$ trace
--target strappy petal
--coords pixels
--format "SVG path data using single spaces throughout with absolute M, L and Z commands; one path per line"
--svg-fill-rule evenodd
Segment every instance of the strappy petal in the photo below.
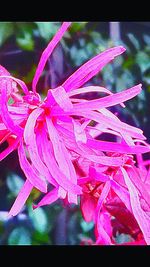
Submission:
M 8 155 L 16 149 L 17 149 L 20 139 L 21 138 L 16 138 L 13 143 L 10 143 L 12 144 L 8 146 L 5 150 L 0 153 L 0 161 L 7 157 Z
M 77 184 L 77 180 L 74 168 L 70 158 L 69 159 L 69 154 L 63 143 L 62 144 L 61 139 L 50 118 L 46 117 L 46 121 L 49 135 L 52 143 L 53 145 L 54 153 L 56 160 L 58 163 L 60 170 L 63 172 L 67 179 L 71 180 L 73 183 Z M 68 195 L 70 202 L 75 202 L 77 205 L 77 198 L 75 195 L 74 197 L 68 192 L 69 195 Z
M 133 146 L 129 146 L 124 144 L 112 142 L 90 139 L 88 137 L 87 142 L 87 146 L 94 149 L 95 148 L 105 152 L 109 151 L 110 152 L 127 153 L 133 154 L 144 153 L 150 152 L 150 148 L 145 146 L 137 145 Z
M 56 201 L 59 197 L 58 194 L 58 188 L 56 188 L 52 190 L 45 195 L 40 201 L 37 205 L 33 205 L 33 209 L 35 209 L 42 206 L 47 205 L 49 205 Z
M 27 178 L 33 186 L 40 190 L 42 192 L 47 192 L 47 185 L 45 181 L 40 175 L 38 175 L 32 167 L 32 166 L 27 159 L 26 156 L 24 149 L 23 144 L 21 141 L 20 144 L 18 148 L 18 153 L 20 165 Z
M 68 22 L 64 22 L 53 38 L 49 43 L 45 50 L 43 52 L 37 67 L 33 80 L 32 84 L 33 92 L 36 92 L 36 86 L 39 79 L 42 73 L 46 63 L 49 57 L 58 43 L 61 39 L 64 34 L 70 25 L 72 23 Z
M 51 174 L 58 184 L 59 185 L 64 188 L 67 192 L 70 192 L 74 194 L 82 194 L 82 189 L 77 185 L 76 185 L 69 180 L 59 168 L 53 155 L 51 152 L 50 147 L 49 149 L 49 144 L 45 131 L 42 132 L 43 140 L 43 147 L 42 145 L 44 161 L 49 170 Z
M 72 120 L 74 128 L 74 130 L 75 138 L 76 142 L 80 142 L 85 143 L 87 142 L 87 137 L 85 132 L 81 125 L 76 121 L 73 119 Z
M 24 129 L 24 139 L 29 153 L 30 157 L 32 163 L 39 173 L 45 177 L 45 178 L 49 176 L 49 172 L 48 169 L 41 159 L 38 152 L 38 149 L 36 141 L 35 127 L 38 117 L 43 113 L 43 109 L 39 108 L 38 108 L 34 110 L 33 111 L 29 116 Z
M 74 110 L 81 110 L 83 111 L 87 109 L 89 112 L 90 108 L 91 110 L 95 110 L 99 109 L 113 106 L 117 104 L 119 104 L 128 100 L 134 97 L 141 92 L 141 84 L 138 85 L 133 87 L 132 87 L 123 91 L 109 96 L 103 97 L 99 99 L 87 101 L 86 103 L 82 103 L 74 104 Z
M 98 73 L 106 64 L 112 60 L 117 56 L 121 54 L 126 50 L 124 47 L 120 46 L 116 47 L 115 47 L 108 49 L 101 53 L 96 56 L 87 62 L 83 65 L 66 80 L 62 85 L 65 89 L 67 92 L 72 90 L 73 89 L 79 88 L 85 83 Z
M 68 95 L 62 86 L 57 87 L 56 89 L 52 89 L 51 91 L 52 95 L 59 106 L 65 111 L 69 110 L 73 108 L 73 104 L 71 102 L 71 100 L 70 100 Z
M 126 184 L 129 190 L 130 195 L 130 199 L 133 213 L 141 229 L 144 236 L 144 238 L 147 244 L 150 245 L 150 217 L 144 211 L 141 207 L 139 197 L 138 191 L 137 190 L 133 184 L 130 180 L 130 179 L 127 173 L 124 168 L 121 168 L 125 181 Z
M 102 206 L 103 203 L 106 198 L 107 197 L 110 190 L 110 181 L 107 181 L 104 186 L 103 188 L 97 204 L 95 212 L 95 219 L 94 219 L 96 223 L 99 221 L 99 218 Z
M 21 210 L 29 196 L 33 188 L 33 186 L 30 182 L 29 180 L 26 180 L 17 197 L 14 203 L 9 212 L 9 215 L 14 216 L 16 216 Z

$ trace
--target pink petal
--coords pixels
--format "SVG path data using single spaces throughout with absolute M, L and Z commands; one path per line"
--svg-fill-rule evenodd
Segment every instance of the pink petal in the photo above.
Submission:
M 58 133 L 52 122 L 50 118 L 46 117 L 46 121 L 50 138 L 53 145 L 54 153 L 56 160 L 58 163 L 60 170 L 63 172 L 67 179 L 71 180 L 73 183 L 77 184 L 77 180 L 75 171 L 68 152 L 63 143 L 62 141 L 61 143 L 61 138 Z M 70 194 L 68 191 L 69 202 L 72 202 L 77 204 L 77 196 L 70 195 Z
M 19 84 L 23 90 L 24 93 L 27 94 L 29 93 L 28 89 L 26 85 L 23 81 L 19 79 L 9 75 L 10 76 L 6 75 L 1 75 L 0 78 L 0 80 L 4 78 L 6 78 L 12 80 L 13 80 Z
M 12 144 L 8 146 L 5 150 L 0 153 L 0 162 L 2 160 L 6 157 L 13 151 L 16 149 L 17 149 L 20 139 L 21 138 L 16 138 Z
M 14 216 L 16 216 L 20 211 L 25 203 L 31 192 L 33 188 L 33 185 L 29 182 L 31 181 L 26 180 L 17 197 L 14 203 L 9 212 L 9 215 Z
M 58 188 L 56 188 L 52 190 L 45 195 L 40 201 L 37 205 L 33 205 L 34 210 L 35 209 L 41 206 L 45 205 L 49 205 L 56 201 L 58 198 Z
M 79 88 L 68 92 L 68 96 L 70 96 L 68 97 L 76 95 L 91 92 L 89 93 L 94 92 L 101 92 L 106 93 L 112 95 L 113 95 L 113 93 L 107 89 L 103 87 L 97 86 L 86 86 L 88 87 Z
M 63 190 L 65 189 L 60 186 L 59 187 L 58 192 L 58 197 L 62 199 L 65 199 L 67 197 L 67 193 L 66 190 Z
M 107 126 L 107 128 L 111 128 L 111 129 L 120 133 L 122 134 L 120 135 L 130 135 L 133 137 L 138 138 L 142 140 L 144 140 L 146 139 L 144 135 L 143 136 L 143 131 L 140 129 L 129 125 L 125 123 L 120 121 L 117 117 L 117 119 L 114 119 L 99 113 L 100 112 L 92 111 L 78 111 L 73 109 L 69 111 L 63 113 L 61 109 L 55 108 L 54 108 L 51 113 L 52 116 L 69 116 L 71 115 L 82 116 L 85 118 L 93 120 L 103 125 L 103 124 Z
M 95 154 L 94 150 L 91 149 L 91 151 L 85 144 L 81 143 L 80 144 L 80 155 L 84 157 L 85 158 L 89 159 L 90 161 L 104 165 L 111 166 L 121 166 L 123 165 L 125 160 L 124 156 L 120 155 L 122 156 L 116 156 L 112 157 L 111 155 L 111 157 L 103 155 L 99 155 Z M 95 146 L 95 152 L 97 148 Z
M 14 124 L 14 121 L 12 120 L 8 111 L 7 102 L 7 93 L 6 95 L 7 87 L 6 89 L 7 85 L 6 83 L 3 83 L 3 90 L 1 91 L 0 102 L 0 110 L 2 119 L 7 128 L 15 134 L 20 136 L 21 134 L 22 136 L 23 130 L 19 125 Z
M 36 92 L 36 86 L 39 79 L 42 73 L 46 63 L 49 57 L 58 43 L 61 39 L 64 34 L 70 25 L 72 23 L 68 22 L 64 22 L 53 38 L 49 43 L 45 50 L 44 50 L 42 54 L 36 70 L 33 80 L 32 84 L 33 92 Z
M 21 115 L 27 115 L 28 113 L 28 107 L 22 106 L 24 107 L 20 106 L 8 106 L 8 108 L 9 112 L 13 115 L 18 115 L 16 114 Z
M 106 64 L 112 60 L 117 56 L 121 54 L 126 50 L 124 47 L 120 46 L 112 48 L 111 48 L 99 54 L 87 62 L 83 65 L 74 73 L 61 85 L 66 89 L 64 90 L 68 91 L 81 87 L 83 84 L 89 80 L 99 72 Z
M 74 125 L 74 130 L 75 138 L 76 142 L 79 142 L 86 143 L 87 141 L 86 133 L 85 132 L 82 128 L 81 124 L 76 121 L 77 120 L 72 119 L 73 127 Z
M 130 195 L 130 199 L 133 213 L 140 227 L 143 234 L 145 240 L 148 245 L 150 245 L 150 217 L 146 213 L 141 207 L 138 192 L 134 185 L 133 184 L 130 180 L 130 179 L 127 173 L 124 168 L 121 168 L 125 181 L 126 184 L 129 190 Z
M 51 92 L 55 100 L 60 107 L 65 111 L 69 110 L 73 108 L 73 104 L 71 102 L 71 100 L 70 100 L 68 95 L 62 86 L 57 87 L 56 89 L 52 89 Z
M 124 133 L 124 135 L 127 131 L 127 134 L 131 135 L 132 137 L 136 137 L 141 139 L 145 139 L 145 138 L 142 133 L 143 133 L 142 130 L 138 129 L 139 128 L 134 127 L 122 122 L 119 119 L 117 122 L 111 118 L 108 117 L 104 115 L 94 111 L 86 112 L 80 111 L 80 113 L 76 111 L 77 112 L 71 111 L 70 110 L 70 115 L 78 115 L 83 116 L 87 118 L 95 121 L 99 123 L 104 123 L 110 128 L 113 130 L 120 132 L 121 134 Z
M 93 178 L 88 176 L 89 177 L 79 177 L 77 180 L 79 185 L 82 185 L 88 183 L 93 180 Z
M 41 176 L 37 174 L 30 164 L 26 157 L 25 151 L 24 150 L 23 143 L 21 142 L 18 148 L 18 153 L 20 165 L 27 178 L 34 187 L 35 187 L 42 192 L 46 193 L 47 191 L 47 185 L 45 181 Z
M 43 147 L 42 145 L 43 151 L 43 155 L 44 161 L 49 170 L 51 174 L 58 184 L 64 188 L 65 190 L 74 194 L 82 194 L 82 189 L 77 185 L 73 183 L 69 180 L 67 178 L 64 174 L 59 168 L 49 146 L 49 142 L 46 135 L 45 131 L 42 132 L 43 140 Z
M 8 129 L 7 128 L 4 123 L 0 123 L 0 131 L 4 130 Z
M 99 233 L 100 233 L 96 241 L 96 245 L 99 245 L 97 244 L 102 245 L 112 245 L 113 244 L 108 234 L 104 228 L 104 226 L 103 228 L 100 224 L 99 226 L 98 230 L 99 228 Z
M 74 142 L 74 141 L 72 133 L 59 125 L 57 125 L 57 128 L 65 135 L 68 140 L 68 145 L 66 142 L 66 146 L 67 146 L 71 149 L 77 152 L 77 153 L 85 158 L 90 160 L 90 161 L 98 163 L 109 166 L 120 166 L 124 164 L 124 157 L 122 156 L 116 157 L 112 157 L 96 155 L 96 153 L 91 149 L 87 147 L 88 146 L 82 143 L 81 142 L 79 146 L 76 145 L 78 144 Z M 95 150 L 97 149 L 95 146 Z
M 94 110 L 95 110 L 99 109 L 113 106 L 117 104 L 119 104 L 128 100 L 134 97 L 141 92 L 142 89 L 141 88 L 142 85 L 140 84 L 138 85 L 123 91 L 109 96 L 103 97 L 99 99 L 93 100 L 91 100 L 85 103 L 82 103 L 74 104 L 74 110 L 83 110 L 83 111 L 87 109 L 89 112 L 89 109 Z
M 96 202 L 94 198 L 91 195 L 87 194 L 83 194 L 83 196 L 81 196 L 80 201 L 81 210 L 82 214 L 83 217 L 86 222 L 92 222 L 90 221 L 94 220 L 94 214 L 96 206 Z
M 38 151 L 39 156 L 43 163 L 44 163 L 43 148 L 43 141 L 44 135 L 43 137 L 42 132 L 40 129 L 36 134 L 36 139 Z M 51 184 L 55 186 L 56 187 L 58 187 L 58 184 L 54 179 L 48 169 L 48 176 L 47 174 L 46 178 L 49 182 Z M 47 130 L 45 129 L 44 129 L 45 131 Z M 50 141 L 49 144 L 50 146 Z M 44 165 L 46 166 L 45 163 Z
M 141 153 L 145 153 L 150 152 L 150 148 L 149 148 L 145 146 L 135 145 L 137 146 L 130 146 L 117 143 L 113 142 L 101 141 L 100 140 L 88 139 L 87 142 L 87 146 L 94 149 L 95 148 L 105 152 L 109 151 L 110 152 L 127 153 L 134 154 Z
M 36 140 L 35 128 L 38 117 L 43 113 L 43 109 L 39 108 L 38 108 L 34 110 L 33 110 L 31 114 L 29 115 L 24 131 L 24 138 L 27 148 L 29 152 L 30 158 L 32 163 L 39 173 L 44 177 L 48 179 L 49 175 L 50 175 L 48 169 L 43 162 L 40 157 L 38 151 Z M 38 129 L 37 130 L 38 132 Z
M 98 223 L 100 216 L 101 209 L 104 201 L 107 197 L 109 193 L 110 189 L 110 181 L 107 181 L 104 186 L 103 188 L 97 204 L 97 206 L 95 210 L 95 222 Z
M 96 227 L 97 227 L 97 237 L 96 244 L 105 245 L 111 245 L 113 244 L 111 240 L 110 236 L 112 236 L 112 229 L 110 219 L 110 215 L 108 213 L 102 212 L 99 216 Z
M 134 165 L 133 167 L 128 169 L 128 172 L 130 179 L 135 186 L 138 190 L 149 206 L 150 208 L 150 192 L 148 190 L 147 185 L 143 182 L 142 182 L 139 174 L 138 171 Z
M 130 197 L 129 193 L 123 186 L 119 185 L 120 184 L 116 182 L 116 181 L 112 179 L 110 180 L 111 186 L 114 191 L 125 205 L 129 211 L 132 211 L 130 201 Z
M 109 180 L 110 180 L 109 176 L 103 173 L 102 174 L 101 168 L 100 168 L 96 166 L 90 166 L 89 169 L 89 176 L 96 181 L 105 182 Z

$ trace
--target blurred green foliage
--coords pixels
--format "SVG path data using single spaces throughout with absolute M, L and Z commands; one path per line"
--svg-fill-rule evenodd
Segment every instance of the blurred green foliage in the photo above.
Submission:
M 121 39 L 115 43 L 110 39 L 109 30 L 109 22 L 107 22 L 108 32 L 104 31 L 100 22 L 73 22 L 67 33 L 65 33 L 64 37 L 61 41 L 61 47 L 64 55 L 67 62 L 70 73 L 79 66 L 92 57 L 110 47 L 117 45 L 122 45 L 127 49 L 125 53 L 117 58 L 110 64 L 107 65 L 93 80 L 95 84 L 104 86 L 116 93 L 117 92 L 130 87 L 139 83 L 143 84 L 143 90 L 141 94 L 133 100 L 126 103 L 127 108 L 123 109 L 117 108 L 125 120 L 131 118 L 130 122 L 143 129 L 150 142 L 150 130 L 148 126 L 150 122 L 149 110 L 150 92 L 150 33 L 141 32 L 139 37 L 135 33 L 128 30 L 128 32 L 121 32 Z M 0 244 L 15 245 L 48 245 L 57 243 L 59 239 L 57 236 L 59 221 L 59 216 L 62 212 L 64 208 L 59 202 L 53 205 L 32 210 L 32 202 L 36 202 L 40 196 L 39 190 L 33 190 L 21 214 L 13 218 L 8 219 L 6 210 L 9 210 L 5 207 L 0 212 Z M 42 51 L 40 47 L 44 49 L 62 23 L 58 22 L 0 22 L 0 60 L 9 61 L 9 53 L 13 54 L 20 52 L 19 57 L 23 57 L 21 52 L 27 52 L 26 57 L 31 61 L 27 70 L 21 77 L 19 71 L 21 67 L 17 68 L 15 63 L 12 71 L 15 76 L 24 80 L 27 84 L 31 83 L 36 67 L 36 62 L 30 55 L 31 51 L 37 54 L 38 60 Z M 94 239 L 93 231 L 94 227 L 93 223 L 86 223 L 82 218 L 79 207 L 65 208 L 67 212 L 61 215 L 66 222 L 62 231 L 66 237 L 65 242 L 72 245 L 80 243 L 84 238 L 90 238 Z M 5 184 L 7 195 L 5 197 L 10 208 L 14 201 L 23 183 L 23 178 L 14 172 L 5 173 Z M 129 236 L 121 234 L 116 236 L 117 243 L 121 243 L 130 240 Z M 7 52 L 7 45 L 12 42 L 12 38 L 17 50 L 9 48 Z M 0 187 L 5 186 L 1 182 Z M 49 70 L 52 71 L 52 65 Z

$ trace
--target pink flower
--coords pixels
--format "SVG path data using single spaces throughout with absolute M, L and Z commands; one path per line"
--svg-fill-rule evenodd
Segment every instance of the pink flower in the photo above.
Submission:
M 122 166 L 103 166 L 100 164 L 91 164 L 90 161 L 87 169 L 87 162 L 86 164 L 86 168 L 82 168 L 86 171 L 78 180 L 79 185 L 81 185 L 83 189 L 83 193 L 80 199 L 81 210 L 84 218 L 87 222 L 94 221 L 95 225 L 96 244 L 105 244 L 109 245 L 114 244 L 113 230 L 114 228 L 112 224 L 112 215 L 122 226 L 123 231 L 137 239 L 137 235 L 141 232 L 143 240 L 148 244 L 150 244 L 150 216 L 149 218 L 150 206 L 149 181 L 149 172 L 143 174 L 140 169 L 135 166 L 132 156 L 126 154 L 126 160 Z M 78 166 L 78 170 L 84 165 L 84 161 L 82 160 Z
M 85 207 L 90 208 L 90 212 L 85 213 L 89 221 L 94 217 L 96 221 L 99 242 L 112 243 L 110 236 L 112 232 L 108 213 L 103 206 L 103 202 L 109 195 L 111 186 L 129 210 L 133 209 L 133 214 L 138 221 L 143 232 L 145 240 L 149 242 L 147 235 L 148 228 L 144 226 L 140 219 L 140 213 L 146 221 L 146 213 L 138 212 L 135 206 L 136 200 L 140 210 L 140 206 L 136 190 L 131 183 L 125 168 L 124 167 L 130 159 L 127 154 L 132 154 L 145 153 L 149 151 L 149 147 L 144 140 L 146 139 L 141 130 L 137 128 L 120 121 L 119 118 L 106 108 L 119 104 L 124 107 L 124 102 L 134 97 L 141 92 L 141 84 L 118 93 L 112 94 L 108 89 L 97 86 L 80 87 L 100 71 L 103 67 L 117 56 L 123 53 L 126 49 L 121 46 L 111 48 L 99 54 L 84 64 L 61 85 L 53 89 L 49 89 L 44 101 L 36 91 L 36 87 L 47 60 L 67 29 L 71 24 L 65 21 L 48 45 L 42 54 L 33 79 L 32 87 L 33 91 L 29 91 L 25 83 L 17 78 L 12 77 L 2 66 L 0 70 L 0 142 L 8 141 L 8 147 L 0 153 L 0 160 L 3 160 L 8 154 L 17 148 L 20 165 L 27 178 L 12 207 L 9 214 L 14 216 L 19 213 L 34 187 L 46 194 L 42 199 L 34 208 L 44 205 L 48 205 L 60 198 L 72 203 L 78 204 L 77 197 L 83 194 Z M 95 201 L 93 195 L 89 197 L 85 194 L 81 185 L 81 180 L 83 175 L 79 174 L 79 161 L 81 158 L 90 163 L 90 165 L 94 164 L 111 172 L 115 176 L 118 169 L 120 170 L 119 179 L 124 179 L 126 184 L 126 189 L 121 185 L 112 179 L 111 175 L 100 170 L 95 169 L 99 179 L 104 179 L 104 184 L 97 189 L 99 199 Z M 95 136 L 108 132 L 116 136 L 119 142 L 108 142 L 95 140 Z M 99 93 L 104 92 L 106 96 L 98 99 L 89 101 L 83 98 L 78 98 L 78 94 L 87 94 L 94 91 Z M 80 172 L 84 173 L 87 166 L 83 165 Z M 49 183 L 52 187 L 51 191 L 47 192 L 47 187 Z M 21 87 L 23 93 L 18 89 L 17 84 Z M 134 190 L 135 198 L 130 197 Z M 137 140 L 144 145 L 136 144 Z M 93 173 L 92 178 L 95 184 L 95 178 Z M 92 126 L 93 120 L 97 125 Z M 100 212 L 102 206 L 103 213 Z

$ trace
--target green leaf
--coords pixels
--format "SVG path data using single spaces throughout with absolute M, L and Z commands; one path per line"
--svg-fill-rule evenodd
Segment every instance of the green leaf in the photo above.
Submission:
M 13 23 L 9 22 L 0 22 L 0 46 L 2 46 L 5 41 L 13 34 L 14 30 Z
M 128 33 L 127 35 L 131 42 L 138 51 L 140 48 L 140 44 L 138 40 L 132 33 Z
M 57 25 L 56 22 L 35 22 L 38 28 L 40 36 L 46 40 L 47 43 L 54 35 L 57 31 L 59 27 L 58 23 Z
M 37 231 L 35 231 L 32 237 L 32 245 L 36 245 L 47 244 L 51 244 L 51 241 L 49 237 L 48 233 L 41 233 Z
M 150 36 L 146 34 L 144 34 L 143 37 L 144 40 L 147 45 L 150 46 Z
M 114 82 L 113 67 L 111 64 L 109 64 L 105 66 L 106 67 L 102 69 L 101 72 L 101 73 L 103 77 L 104 82 L 108 83 L 109 82 L 111 84 L 115 83 Z
M 80 66 L 82 64 L 88 59 L 88 55 L 87 51 L 83 48 L 79 49 L 74 45 L 70 48 L 70 55 L 73 62 L 73 64 L 77 65 L 75 66 Z
M 134 86 L 135 81 L 135 77 L 133 76 L 131 72 L 126 69 L 124 69 L 124 72 L 120 75 L 117 76 L 115 84 L 116 88 L 117 93 L 118 92 L 124 90 L 126 88 L 130 88 L 128 87 Z
M 28 230 L 21 226 L 22 227 L 15 228 L 11 233 L 8 239 L 8 245 L 31 245 L 31 239 L 30 232 Z
M 16 38 L 16 42 L 21 49 L 31 51 L 34 49 L 34 42 L 32 34 L 29 32 L 25 31 L 21 34 L 24 36 L 21 37 L 17 36 Z
M 132 67 L 135 63 L 134 61 L 134 57 L 132 55 L 128 55 L 127 61 L 126 59 L 122 64 L 122 67 L 126 69 L 128 69 Z
M 17 196 L 20 190 L 24 183 L 23 179 L 21 177 L 14 173 L 12 173 L 8 175 L 7 178 L 6 182 L 9 189 L 14 196 Z
M 73 22 L 69 29 L 70 32 L 72 33 L 77 32 L 83 29 L 87 23 L 88 22 Z
M 86 221 L 82 220 L 81 223 L 82 230 L 85 232 L 88 232 L 93 229 L 94 225 L 94 223 L 92 222 L 87 223 Z
M 137 64 L 138 64 L 140 68 L 142 73 L 143 73 L 148 69 L 150 68 L 150 56 L 143 51 L 139 51 L 136 56 L 136 60 L 135 58 Z
M 29 212 L 29 218 L 30 218 L 35 229 L 37 231 L 41 233 L 44 233 L 48 231 L 49 230 L 48 227 L 48 220 L 45 210 L 40 207 L 34 210 L 33 211 L 31 204 L 28 208 Z

